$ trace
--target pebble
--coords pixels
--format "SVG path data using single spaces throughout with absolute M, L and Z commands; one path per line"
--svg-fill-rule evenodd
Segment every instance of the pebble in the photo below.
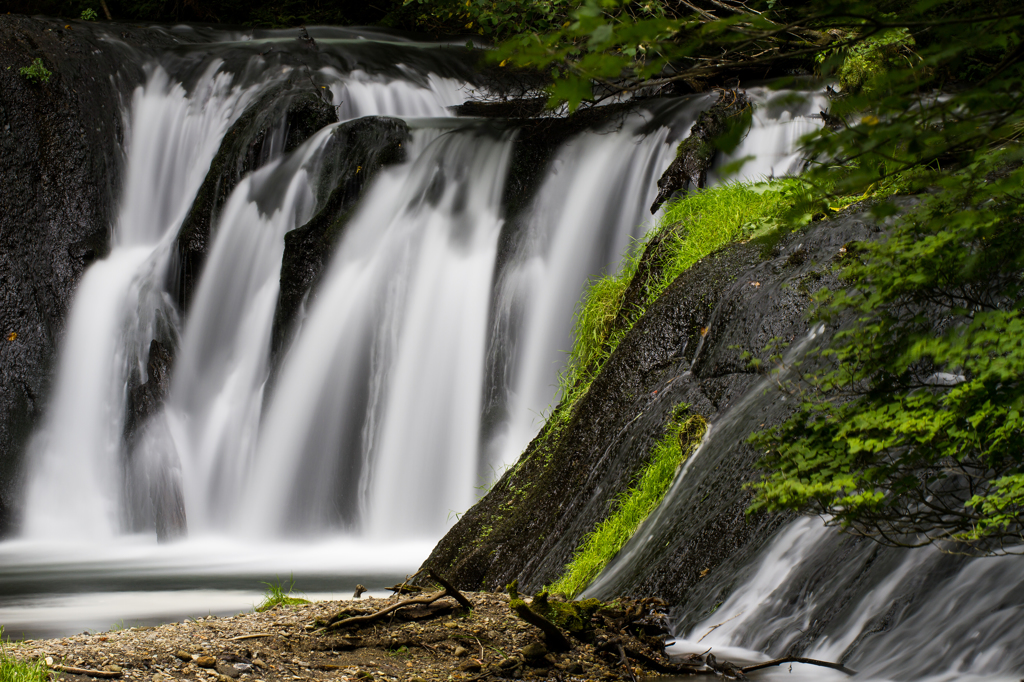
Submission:
M 203 668 L 214 668 L 217 662 L 215 657 L 207 655 L 197 657 L 195 660 L 196 665 Z
M 465 647 L 459 646 L 454 650 L 454 655 L 457 657 L 462 657 L 466 656 L 469 652 Z
M 548 652 L 548 651 L 545 645 L 538 642 L 534 642 L 521 648 L 521 654 L 528 659 L 543 658 Z
M 222 661 L 218 661 L 215 668 L 219 674 L 227 677 L 233 679 L 239 678 L 243 671 L 234 665 Z M 251 668 L 251 666 L 246 665 L 247 670 Z

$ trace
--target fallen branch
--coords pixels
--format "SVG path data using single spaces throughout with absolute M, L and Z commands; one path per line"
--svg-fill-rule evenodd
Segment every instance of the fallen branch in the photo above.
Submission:
M 334 630 L 355 625 L 360 625 L 372 623 L 389 614 L 404 607 L 420 604 L 428 605 L 447 595 L 447 590 L 442 590 L 437 592 L 412 598 L 399 602 L 377 612 L 370 614 L 350 617 L 336 622 L 325 627 L 321 630 Z
M 680 664 L 664 663 L 642 653 L 626 647 L 624 650 L 627 656 L 637 662 L 657 672 L 668 675 L 699 674 L 698 667 L 703 666 L 703 662 L 699 660 Z
M 717 142 L 735 125 L 749 125 L 742 117 L 751 105 L 746 94 L 731 90 L 721 92 L 719 99 L 709 108 L 700 114 L 686 138 L 678 145 L 676 157 L 657 183 L 659 192 L 651 208 L 651 214 L 655 213 L 662 204 L 678 192 L 686 192 L 692 183 L 699 189 L 705 186 L 708 172 L 718 152 Z
M 75 675 L 81 675 L 99 678 L 116 678 L 121 677 L 122 673 L 118 672 L 105 671 L 86 669 L 56 664 L 50 664 L 49 668 L 57 671 Z
M 464 595 L 447 581 L 431 569 L 426 570 L 427 575 L 444 588 L 447 594 L 452 597 L 462 606 L 468 610 L 473 610 L 473 605 Z
M 768 661 L 742 668 L 742 672 L 746 674 L 750 672 L 787 663 L 802 663 L 835 669 L 848 675 L 855 675 L 856 672 L 840 664 L 813 659 L 793 656 L 790 656 Z
M 615 647 L 619 656 L 620 663 L 625 669 L 631 682 L 637 682 L 636 677 L 631 667 L 627 658 L 626 652 L 620 641 L 615 641 Z

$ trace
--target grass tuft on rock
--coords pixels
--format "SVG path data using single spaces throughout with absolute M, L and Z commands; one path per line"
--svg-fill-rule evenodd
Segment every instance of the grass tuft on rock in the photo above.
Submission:
M 310 601 L 302 598 L 290 596 L 294 587 L 294 579 L 290 579 L 287 589 L 285 589 L 283 582 L 273 583 L 262 583 L 268 587 L 264 596 L 264 600 L 260 605 L 255 608 L 255 612 L 261 613 L 269 610 L 277 606 L 294 606 L 312 603 Z
M 612 558 L 617 554 L 647 517 L 661 502 L 675 478 L 678 469 L 701 442 L 707 428 L 707 422 L 698 415 L 689 415 L 687 405 L 679 405 L 669 424 L 665 434 L 654 446 L 649 462 L 639 473 L 631 487 L 616 498 L 611 514 L 584 538 L 562 577 L 548 588 L 549 593 L 561 593 L 570 598 L 576 597 L 596 578 Z
M 3 627 L 0 625 L 0 682 L 48 682 L 50 672 L 45 663 L 42 659 L 31 661 L 20 661 L 9 654 L 3 640 Z
M 710 254 L 737 239 L 777 229 L 784 214 L 792 208 L 797 181 L 784 179 L 765 183 L 729 183 L 697 191 L 669 204 L 659 225 L 631 247 L 624 257 L 619 274 L 609 275 L 590 282 L 576 315 L 573 344 L 568 364 L 559 379 L 561 405 L 551 416 L 555 420 L 568 421 L 573 407 L 585 393 L 605 362 L 643 313 L 679 275 Z M 627 310 L 622 310 L 627 289 L 639 287 L 644 295 Z M 656 267 L 641 267 L 641 263 L 657 260 Z M 633 282 L 637 276 L 645 278 L 644 282 Z

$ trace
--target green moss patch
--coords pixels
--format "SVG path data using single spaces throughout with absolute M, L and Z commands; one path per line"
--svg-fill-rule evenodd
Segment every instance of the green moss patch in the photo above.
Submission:
M 661 502 L 673 482 L 678 468 L 698 446 L 707 429 L 707 422 L 698 415 L 689 415 L 687 406 L 679 405 L 664 435 L 654 446 L 649 462 L 639 473 L 630 488 L 616 498 L 611 514 L 584 538 L 562 577 L 548 588 L 551 593 L 561 593 L 571 598 L 580 594 L 622 548 L 644 520 Z M 566 614 L 566 619 L 581 616 Z M 561 606 L 552 602 L 551 607 Z

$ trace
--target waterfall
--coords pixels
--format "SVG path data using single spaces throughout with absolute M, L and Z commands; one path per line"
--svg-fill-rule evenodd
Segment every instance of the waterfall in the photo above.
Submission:
M 172 582 L 223 570 L 236 577 L 306 570 L 350 576 L 399 574 L 421 560 L 432 542 L 480 495 L 475 488 L 517 458 L 539 426 L 538 415 L 556 399 L 555 382 L 570 342 L 572 313 L 589 279 L 617 271 L 622 253 L 659 219 L 648 212 L 657 180 L 710 96 L 658 102 L 566 138 L 537 172 L 537 189 L 512 225 L 505 204 L 519 132 L 501 123 L 455 119 L 448 110 L 474 88 L 467 70 L 444 52 L 399 41 L 356 40 L 342 31 L 316 35 L 319 51 L 290 63 L 287 51 L 232 37 L 222 46 L 197 47 L 150 66 L 148 80 L 127 104 L 124 184 L 109 257 L 92 265 L 84 275 L 71 310 L 48 414 L 32 441 L 22 540 L 0 545 L 11 575 L 110 575 L 129 582 L 144 574 Z M 305 224 L 322 207 L 326 157 L 335 126 L 327 127 L 287 154 L 279 147 L 237 183 L 212 221 L 206 262 L 185 315 L 166 289 L 174 267 L 177 234 L 230 126 L 269 89 L 297 77 L 328 90 L 341 121 L 369 115 L 402 116 L 412 130 L 405 161 L 379 172 L 348 219 L 326 272 L 302 311 L 271 383 L 270 344 L 286 233 Z M 752 156 L 741 177 L 781 175 L 799 168 L 795 139 L 816 126 L 817 101 L 783 106 L 784 95 L 758 87 L 750 92 L 759 105 L 747 140 L 721 163 Z M 168 398 L 130 448 L 124 443 L 127 394 L 133 376 L 145 381 L 152 340 L 166 341 L 175 351 Z M 157 547 L 152 537 L 153 512 L 133 508 L 162 475 L 181 487 L 190 533 L 188 541 Z M 45 548 L 53 538 L 71 539 L 57 557 Z
M 185 328 L 167 412 L 168 432 L 181 456 L 186 506 L 195 531 L 215 526 L 235 510 L 256 439 L 269 354 L 270 335 L 277 298 L 285 233 L 303 224 L 311 216 L 316 201 L 310 176 L 315 174 L 320 151 L 334 129 L 324 129 L 286 160 L 272 163 L 244 178 L 232 193 L 220 217 L 217 234 Z M 261 212 L 259 198 L 265 199 L 272 208 Z
M 161 289 L 177 231 L 203 179 L 225 131 L 255 93 L 253 88 L 233 87 L 231 75 L 220 71 L 221 61 L 213 59 L 190 95 L 159 66 L 153 68 L 147 83 L 135 90 L 127 123 L 126 172 L 120 212 L 113 230 L 111 256 L 94 264 L 84 275 L 76 296 L 61 349 L 52 403 L 44 424 L 30 446 L 28 483 L 24 514 L 25 534 L 32 537 L 111 537 L 122 529 L 121 447 L 126 380 L 133 364 L 144 369 L 149 340 L 157 334 L 156 326 L 175 313 Z

